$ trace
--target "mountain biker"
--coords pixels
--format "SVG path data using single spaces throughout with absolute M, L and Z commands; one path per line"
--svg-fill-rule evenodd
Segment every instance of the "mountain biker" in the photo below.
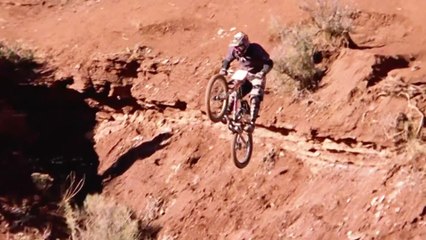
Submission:
M 261 101 L 263 101 L 264 90 L 266 81 L 265 76 L 273 68 L 273 61 L 271 60 L 269 55 L 262 46 L 256 43 L 250 43 L 248 35 L 243 32 L 239 32 L 234 35 L 229 46 L 227 54 L 222 64 L 219 74 L 226 75 L 232 61 L 238 60 L 241 68 L 255 75 L 254 79 L 250 81 L 244 81 L 241 87 L 242 91 L 242 98 L 250 92 L 250 123 L 245 128 L 246 131 L 253 132 L 256 120 L 258 116 Z M 231 102 L 229 106 L 233 106 Z

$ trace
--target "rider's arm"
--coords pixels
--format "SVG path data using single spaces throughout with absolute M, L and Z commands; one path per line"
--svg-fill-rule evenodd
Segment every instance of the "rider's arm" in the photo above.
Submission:
M 273 67 L 273 63 L 274 64 L 272 59 L 269 58 L 265 60 L 264 61 L 263 67 L 261 71 L 266 75 Z
M 264 76 L 273 68 L 273 62 L 270 58 L 270 56 L 262 46 L 256 43 L 253 43 L 252 46 L 251 53 L 253 58 L 257 59 L 257 62 L 263 64 L 261 65 L 256 67 L 261 75 Z
M 231 62 L 235 60 L 236 59 L 233 53 L 233 47 L 230 47 L 229 49 L 228 47 L 228 51 L 226 56 L 222 63 L 222 69 L 227 69 L 225 70 L 229 69 Z
M 270 60 L 270 56 L 262 46 L 258 45 L 257 45 L 258 47 L 256 52 L 258 57 L 258 58 L 262 59 L 263 65 L 261 72 L 263 72 L 263 75 L 266 75 L 273 67 L 273 62 L 271 58 Z

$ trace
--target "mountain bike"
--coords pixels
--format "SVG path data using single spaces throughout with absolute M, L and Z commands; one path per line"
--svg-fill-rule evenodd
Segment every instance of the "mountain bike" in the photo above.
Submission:
M 232 75 L 229 81 L 228 81 L 226 76 L 219 74 L 216 75 L 211 78 L 208 83 L 205 96 L 207 115 L 212 122 L 222 122 L 228 125 L 228 129 L 234 134 L 232 145 L 232 156 L 234 164 L 239 168 L 243 168 L 247 166 L 251 158 L 253 147 L 253 138 L 251 132 L 244 131 L 244 127 L 250 122 L 250 107 L 247 101 L 242 98 L 242 93 L 241 86 L 243 82 L 252 79 L 254 75 L 245 70 L 237 70 Z M 232 104 L 231 108 L 228 104 Z

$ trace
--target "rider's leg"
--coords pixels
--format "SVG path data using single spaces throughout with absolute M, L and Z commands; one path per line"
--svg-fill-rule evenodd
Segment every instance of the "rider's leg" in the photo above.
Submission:
M 259 112 L 261 100 L 260 97 L 256 96 L 251 98 L 250 107 L 250 119 L 253 124 L 254 124 L 256 120 L 259 115 Z
M 250 81 L 246 80 L 241 86 L 241 94 L 242 94 L 241 98 L 242 98 L 248 94 L 249 93 L 250 93 L 253 87 L 252 83 Z M 232 111 L 234 100 L 236 96 L 230 96 L 228 102 L 228 113 L 232 112 Z
M 259 79 L 255 78 L 257 79 L 252 80 L 253 87 L 250 93 L 250 119 L 251 121 L 249 125 L 248 124 L 246 130 L 250 132 L 254 130 L 255 123 L 257 118 L 259 114 L 260 106 L 260 104 L 263 99 L 265 84 L 265 79 Z
M 242 94 L 241 98 L 245 97 L 247 94 L 251 92 L 253 88 L 253 84 L 250 81 L 246 80 L 241 87 L 242 93 Z

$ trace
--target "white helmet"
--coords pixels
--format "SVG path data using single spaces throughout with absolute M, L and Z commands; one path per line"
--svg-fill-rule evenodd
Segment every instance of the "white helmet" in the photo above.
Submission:
M 248 35 L 243 32 L 237 32 L 234 36 L 230 44 L 230 46 L 233 46 L 239 55 L 240 54 L 244 54 L 248 47 L 250 43 L 249 40 Z

